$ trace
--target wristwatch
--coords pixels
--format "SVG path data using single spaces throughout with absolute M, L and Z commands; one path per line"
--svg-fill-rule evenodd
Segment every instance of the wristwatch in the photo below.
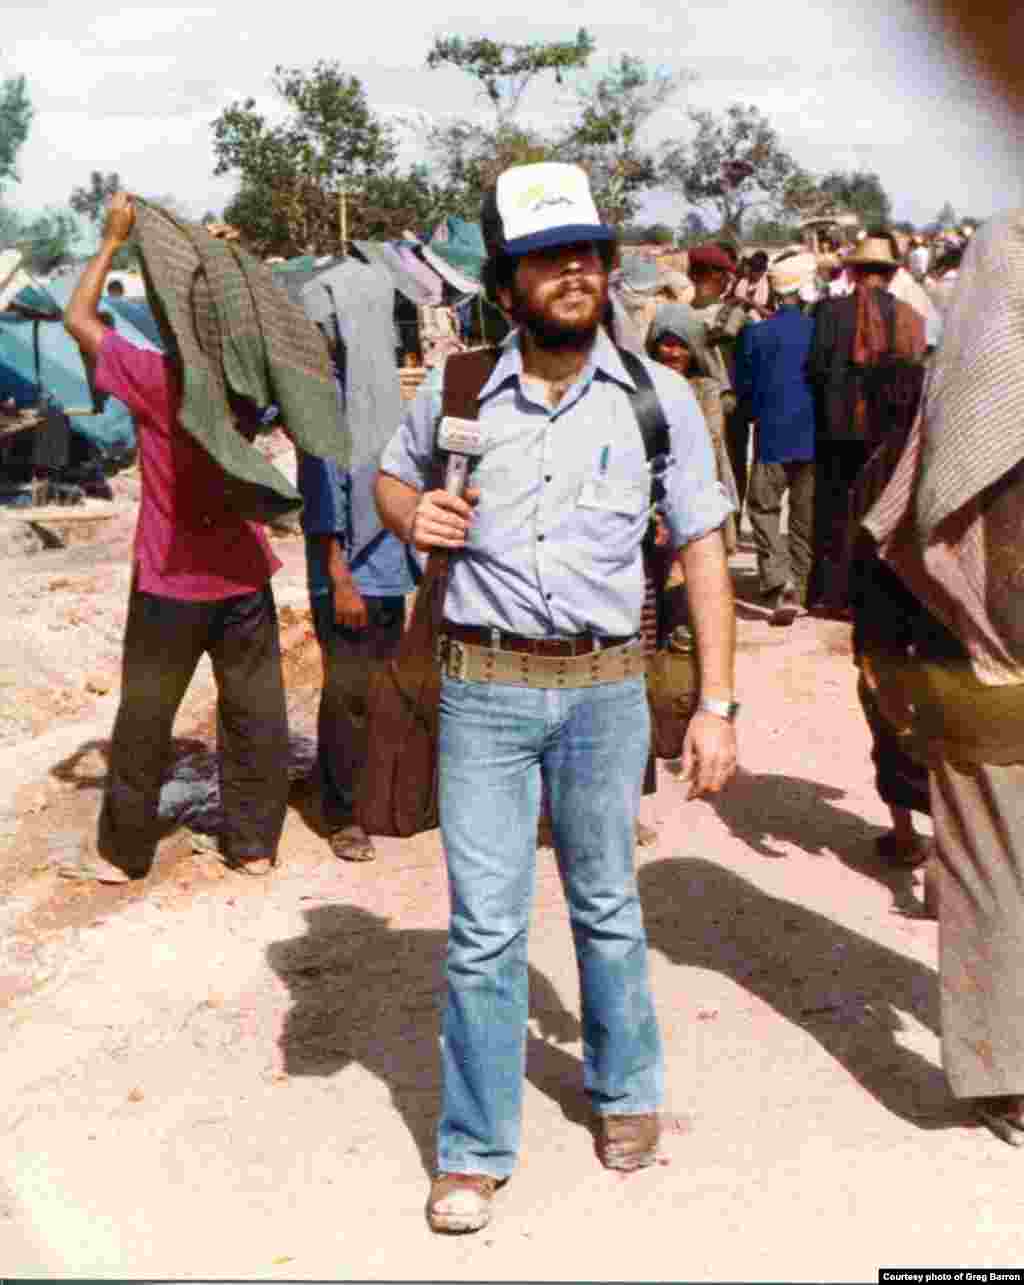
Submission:
M 697 707 L 699 711 L 706 712 L 734 723 L 741 706 L 737 701 L 730 701 L 708 697 L 700 697 Z

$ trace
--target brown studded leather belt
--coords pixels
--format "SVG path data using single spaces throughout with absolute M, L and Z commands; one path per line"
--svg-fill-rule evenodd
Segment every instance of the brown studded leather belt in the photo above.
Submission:
M 444 620 L 439 633 L 455 641 L 472 646 L 541 657 L 564 658 L 585 656 L 630 643 L 636 635 L 620 636 L 605 636 L 586 633 L 569 637 L 541 638 L 524 636 L 479 626 L 462 625 Z

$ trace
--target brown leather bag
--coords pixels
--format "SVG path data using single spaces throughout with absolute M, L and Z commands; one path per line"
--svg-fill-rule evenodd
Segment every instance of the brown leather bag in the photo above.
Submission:
M 441 676 L 436 652 L 448 582 L 449 553 L 432 552 L 417 592 L 411 621 L 393 658 L 376 667 L 371 676 L 368 704 L 367 752 L 356 784 L 354 813 L 358 822 L 368 834 L 404 838 L 438 826 L 438 722 Z M 445 365 L 442 414 L 468 419 L 477 419 L 479 393 L 497 362 L 495 349 L 483 349 L 450 356 Z

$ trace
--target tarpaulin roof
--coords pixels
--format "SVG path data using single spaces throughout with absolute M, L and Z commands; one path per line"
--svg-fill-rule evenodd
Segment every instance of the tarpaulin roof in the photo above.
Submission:
M 318 274 L 334 263 L 333 259 L 326 260 L 322 267 L 317 266 L 317 259 L 312 255 L 306 255 L 270 265 L 275 279 L 295 302 L 301 303 L 301 292 L 303 287 L 316 278 Z
M 44 318 L 52 320 L 60 318 L 62 310 L 59 302 L 38 282 L 28 272 L 22 265 L 23 255 L 16 249 L 9 249 L 0 254 L 0 311 L 15 311 L 21 315 Z
M 164 344 L 157 322 L 147 302 L 139 299 L 105 297 L 101 305 L 116 314 L 142 335 L 155 347 L 163 350 Z
M 479 280 L 471 276 L 445 259 L 430 246 L 423 245 L 416 247 L 426 263 L 433 268 L 449 284 L 462 295 L 475 295 L 479 293 L 481 288 Z
M 435 230 L 428 247 L 450 265 L 479 282 L 486 251 L 480 225 L 449 214 L 441 222 Z
M 38 398 L 39 390 L 50 394 L 65 411 L 92 407 L 92 399 L 78 347 L 60 324 L 0 316 L 0 386 L 21 405 L 32 405 Z M 74 428 L 101 449 L 106 451 L 133 445 L 134 430 L 130 414 L 123 404 L 110 397 L 102 414 L 72 417 Z M 37 329 L 39 345 L 39 381 L 37 385 L 33 333 Z
M 58 320 L 37 321 L 9 312 L 0 316 L 0 387 L 21 406 L 33 405 L 42 393 L 49 393 L 65 411 L 80 410 L 92 407 L 92 398 L 78 346 Z M 75 429 L 103 451 L 134 445 L 134 430 L 130 414 L 122 403 L 110 397 L 102 414 L 76 415 L 72 420 Z M 138 302 L 105 298 L 101 305 L 114 314 L 118 332 L 140 347 L 152 349 L 160 347 L 141 326 L 126 318 L 123 310 L 139 307 Z M 46 283 L 45 296 L 59 319 L 76 283 L 77 274 Z M 38 332 L 39 374 L 37 383 L 34 332 Z

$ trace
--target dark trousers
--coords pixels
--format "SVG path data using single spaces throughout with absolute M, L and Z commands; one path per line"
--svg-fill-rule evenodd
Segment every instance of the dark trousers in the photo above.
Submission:
M 738 506 L 736 516 L 737 534 L 739 531 L 748 483 L 749 449 L 752 427 L 752 421 L 749 407 L 743 400 L 739 400 L 731 413 L 726 417 L 724 433 L 725 444 L 737 489 Z
M 221 850 L 229 861 L 275 856 L 284 822 L 288 795 L 288 731 L 276 610 L 270 585 L 263 590 L 214 602 L 186 602 L 132 590 L 124 642 L 121 699 L 111 742 L 109 772 L 99 830 L 100 853 L 131 874 L 146 874 L 155 854 L 160 790 L 169 760 L 173 721 L 202 654 L 210 654 L 217 686 L 217 730 L 220 790 L 223 815 Z
M 748 512 L 757 553 L 761 590 L 770 593 L 792 583 L 804 601 L 812 560 L 812 533 L 814 514 L 815 467 L 813 460 L 769 463 L 755 460 L 751 473 L 747 499 Z M 788 537 L 784 538 L 781 531 L 782 499 L 788 489 L 789 496 Z
M 357 776 L 366 757 L 367 703 L 373 665 L 393 657 L 401 640 L 404 624 L 404 601 L 402 597 L 365 598 L 369 620 L 365 630 L 353 631 L 344 628 L 335 621 L 333 593 L 315 595 L 311 600 L 314 628 L 323 654 L 324 682 L 318 714 L 318 737 L 317 758 L 323 820 L 330 833 L 351 822 Z
M 849 598 L 847 580 L 849 527 L 853 486 L 867 459 L 867 446 L 860 440 L 831 441 L 826 439 L 816 444 L 815 475 L 814 562 L 810 594 L 811 602 L 820 600 L 833 607 L 846 607 Z

